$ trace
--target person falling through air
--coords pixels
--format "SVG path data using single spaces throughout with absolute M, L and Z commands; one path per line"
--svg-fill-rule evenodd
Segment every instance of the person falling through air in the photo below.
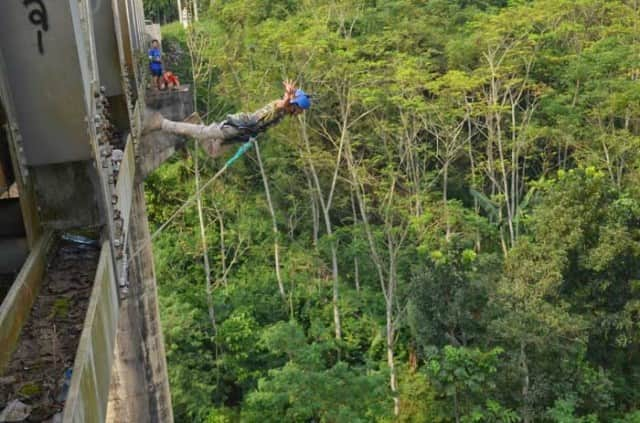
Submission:
M 154 39 L 151 43 L 151 48 L 148 53 L 149 59 L 149 67 L 152 78 L 154 84 L 156 89 L 161 89 L 163 86 L 163 68 L 161 58 L 161 53 L 158 40 Z
M 204 150 L 213 158 L 220 156 L 228 147 L 234 143 L 246 141 L 281 121 L 285 116 L 290 115 L 294 116 L 300 114 L 311 106 L 311 99 L 303 90 L 297 89 L 293 81 L 284 81 L 285 92 L 283 98 L 271 102 L 253 113 L 239 113 L 230 115 L 222 122 L 209 125 L 180 122 L 176 122 L 165 119 L 158 113 L 154 113 L 145 117 L 144 134 L 159 130 L 163 132 L 192 137 L 196 139 Z

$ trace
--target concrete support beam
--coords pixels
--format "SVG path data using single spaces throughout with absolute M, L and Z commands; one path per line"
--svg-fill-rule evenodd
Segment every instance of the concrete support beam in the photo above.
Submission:
M 119 310 L 116 286 L 109 243 L 105 242 L 102 247 L 94 284 L 80 340 L 76 354 L 68 396 L 65 405 L 63 417 L 63 423 L 100 423 L 105 422 L 113 358 L 113 353 Z
M 0 96 L 3 122 L 0 122 L 3 126 L 0 130 L 0 137 L 6 140 L 10 162 L 14 179 L 17 184 L 20 198 L 20 202 L 25 230 L 29 247 L 33 247 L 41 234 L 41 228 L 36 203 L 34 190 L 31 176 L 27 171 L 21 141 L 21 136 L 17 130 L 17 122 L 15 109 L 12 95 L 9 89 L 9 83 L 6 77 L 6 66 L 0 51 Z
M 123 64 L 128 72 L 133 72 L 134 62 L 134 51 L 131 42 L 131 30 L 128 23 L 126 0 L 113 0 L 112 4 L 113 8 L 115 23 L 118 31 L 120 47 L 123 61 Z
M 87 39 L 86 28 L 91 24 L 87 21 L 85 1 L 62 0 L 55 3 L 41 1 L 23 2 L 4 2 L 0 16 L 0 50 L 6 66 L 7 76 L 12 91 L 17 120 L 23 140 L 25 157 L 28 165 L 38 165 L 91 159 L 92 151 L 87 132 L 94 77 L 94 66 L 91 62 L 91 38 Z
M 104 0 L 90 0 L 92 9 L 93 25 L 98 65 L 98 71 L 100 79 L 100 85 L 105 87 L 105 95 L 109 97 L 122 95 L 124 93 L 122 84 L 120 62 L 120 57 L 115 25 L 115 19 L 111 2 Z
M 47 255 L 52 244 L 53 238 L 53 233 L 49 231 L 44 233 L 40 240 L 36 243 L 24 264 L 9 292 L 0 306 L 0 346 L 0 374 L 7 365 L 14 350 L 22 327 L 27 320 L 32 306 L 41 286 L 41 282 L 46 268 Z
M 15 151 L 15 143 L 10 143 L 10 150 L 12 161 L 14 171 L 20 176 L 16 178 L 19 194 L 19 198 L 26 235 L 29 246 L 32 248 L 42 233 L 42 229 L 36 201 L 35 189 L 33 185 L 33 175 L 30 174 L 24 175 L 20 168 L 18 155 Z

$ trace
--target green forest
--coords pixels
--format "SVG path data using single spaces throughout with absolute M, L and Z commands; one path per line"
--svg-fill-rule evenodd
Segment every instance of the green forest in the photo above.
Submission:
M 257 146 L 242 157 L 154 240 L 154 253 L 175 420 L 179 422 L 494 422 L 640 423 L 640 0 L 220 0 L 200 3 L 199 21 L 184 29 L 177 21 L 162 27 L 164 65 L 193 87 L 198 112 L 206 122 L 220 122 L 229 113 L 254 110 L 282 95 L 282 81 L 290 77 L 314 97 L 312 109 L 290 118 L 259 137 Z M 213 161 L 193 142 L 147 179 L 145 187 L 152 232 L 219 170 L 231 153 Z M 174 2 L 146 0 L 146 7 L 162 16 L 176 15 Z

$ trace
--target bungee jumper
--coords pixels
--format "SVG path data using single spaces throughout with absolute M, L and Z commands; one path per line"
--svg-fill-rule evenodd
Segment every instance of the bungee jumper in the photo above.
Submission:
M 252 138 L 278 123 L 287 115 L 295 116 L 310 108 L 311 104 L 311 99 L 303 90 L 296 88 L 294 81 L 287 80 L 283 82 L 285 92 L 282 98 L 271 102 L 257 111 L 250 113 L 240 113 L 228 115 L 224 121 L 208 125 L 183 122 L 177 122 L 166 119 L 159 113 L 154 113 L 145 117 L 144 133 L 155 131 L 160 131 L 194 138 L 209 155 L 214 158 L 218 157 L 229 147 L 235 143 L 245 143 Z
M 233 156 L 229 158 L 214 176 L 197 189 L 196 193 L 190 196 L 151 236 L 146 242 L 149 243 L 159 235 L 175 218 L 194 202 L 199 195 L 219 177 L 256 142 L 255 136 L 281 121 L 287 115 L 295 116 L 300 114 L 311 107 L 311 97 L 302 90 L 297 88 L 292 81 L 287 80 L 283 82 L 285 89 L 283 98 L 272 102 L 260 109 L 252 113 L 240 113 L 229 115 L 224 121 L 208 125 L 191 123 L 200 119 L 196 113 L 189 117 L 183 122 L 176 122 L 166 119 L 159 113 L 146 111 L 143 127 L 143 135 L 159 131 L 178 135 L 194 137 L 210 156 L 214 158 L 218 157 L 231 146 L 238 143 L 242 143 Z M 133 260 L 144 248 L 144 243 L 130 256 L 129 261 Z

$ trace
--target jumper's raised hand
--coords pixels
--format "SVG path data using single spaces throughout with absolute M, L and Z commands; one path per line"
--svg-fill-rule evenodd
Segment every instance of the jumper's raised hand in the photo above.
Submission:
M 283 99 L 287 102 L 294 98 L 295 97 L 296 89 L 295 81 L 287 79 L 289 80 L 282 81 L 285 89 L 285 93 Z

